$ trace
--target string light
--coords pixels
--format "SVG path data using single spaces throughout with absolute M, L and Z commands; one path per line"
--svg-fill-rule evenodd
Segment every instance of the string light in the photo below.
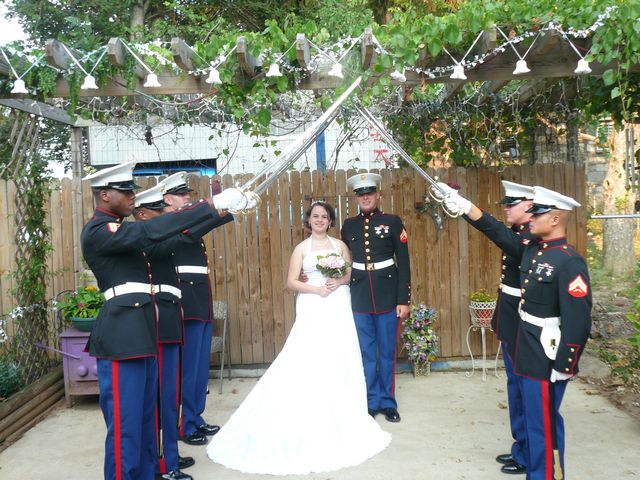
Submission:
M 154 88 L 161 87 L 157 76 L 136 54 L 127 44 L 126 42 L 122 41 L 122 43 L 125 47 L 138 62 L 142 66 L 147 70 L 148 74 L 144 83 L 144 87 L 150 88 Z
M 81 90 L 94 89 L 98 89 L 95 78 L 88 72 L 87 72 L 63 42 L 61 44 L 63 48 L 73 61 L 80 69 L 85 75 L 84 80 L 80 88 Z
M 222 58 L 221 60 L 216 63 L 212 62 L 210 64 L 211 68 L 208 76 L 204 83 L 215 85 L 219 85 L 222 84 L 222 79 L 221 81 L 220 73 L 217 67 L 218 67 L 227 60 L 230 55 L 236 50 L 237 46 L 238 45 L 234 45 Z
M 4 57 L 12 72 L 16 79 L 14 82 L 14 85 L 11 91 L 12 94 L 28 94 L 25 83 L 17 73 L 14 68 L 4 50 L 0 46 L 0 51 Z

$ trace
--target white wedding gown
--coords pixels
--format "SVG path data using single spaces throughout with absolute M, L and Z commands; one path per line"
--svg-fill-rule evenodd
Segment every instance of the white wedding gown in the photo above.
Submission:
M 266 372 L 229 420 L 213 438 L 207 448 L 207 454 L 213 461 L 241 472 L 280 475 L 330 471 L 359 464 L 386 448 L 391 438 L 367 412 L 366 388 L 358 340 L 351 308 L 349 287 L 345 285 L 339 287 L 326 298 L 306 293 L 298 294 L 296 305 L 296 320 L 281 352 Z M 309 245 L 302 265 L 310 283 L 321 286 L 327 280 L 315 267 L 318 255 L 336 251 L 335 249 L 310 252 Z

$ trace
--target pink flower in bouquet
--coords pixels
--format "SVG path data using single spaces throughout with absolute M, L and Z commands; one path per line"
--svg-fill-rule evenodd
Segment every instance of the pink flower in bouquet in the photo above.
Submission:
M 324 256 L 320 255 L 318 257 L 318 262 L 316 266 L 317 269 L 326 276 L 332 278 L 338 278 L 344 276 L 348 267 L 350 267 L 350 264 L 344 260 L 341 256 L 335 253 L 330 253 Z

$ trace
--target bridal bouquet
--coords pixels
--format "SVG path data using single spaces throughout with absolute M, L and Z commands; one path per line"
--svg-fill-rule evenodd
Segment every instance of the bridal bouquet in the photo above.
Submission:
M 330 278 L 339 278 L 345 275 L 346 271 L 351 265 L 350 263 L 345 261 L 341 256 L 335 253 L 330 253 L 326 255 L 317 255 L 318 261 L 316 267 L 322 274 Z
M 408 359 L 414 364 L 429 363 L 435 359 L 438 348 L 438 339 L 434 329 L 433 324 L 437 316 L 437 312 L 432 308 L 420 303 L 420 306 L 410 305 L 410 316 L 403 320 L 403 327 L 401 335 L 404 349 L 406 350 Z

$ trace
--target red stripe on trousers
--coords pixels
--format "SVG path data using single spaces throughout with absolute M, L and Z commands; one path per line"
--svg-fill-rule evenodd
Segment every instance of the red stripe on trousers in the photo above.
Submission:
M 158 355 L 157 359 L 158 371 L 158 385 L 160 397 L 162 397 L 163 381 L 162 382 L 163 374 L 163 344 L 158 344 Z M 158 407 L 158 403 L 156 403 L 156 426 L 156 438 L 159 445 L 162 440 L 160 437 L 161 433 L 159 427 L 161 424 L 162 417 L 161 419 L 162 411 Z M 164 454 L 158 456 L 159 468 L 159 473 L 163 474 L 167 472 L 166 462 L 165 461 Z
M 552 475 L 553 477 L 552 439 L 551 424 L 549 398 L 549 381 L 541 381 L 541 397 L 543 417 L 544 434 L 545 444 L 545 480 L 553 480 Z
M 398 339 L 400 334 L 401 326 L 401 319 L 397 319 L 398 324 L 397 325 L 397 332 L 395 341 L 394 364 L 392 381 L 391 392 L 394 397 L 395 397 L 395 379 L 396 375 L 397 355 L 397 347 Z
M 122 478 L 121 438 L 121 424 L 120 426 L 121 418 L 120 405 L 119 382 L 119 365 L 118 361 L 112 361 L 112 375 L 113 405 L 114 445 L 115 466 L 116 480 L 121 480 Z

